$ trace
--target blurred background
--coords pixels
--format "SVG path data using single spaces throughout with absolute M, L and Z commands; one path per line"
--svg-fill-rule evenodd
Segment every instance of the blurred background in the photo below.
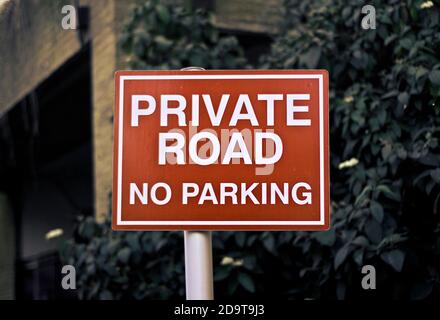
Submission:
M 213 240 L 215 297 L 254 297 L 290 299 L 434 299 L 440 296 L 440 12 L 438 1 L 245 0 L 0 0 L 0 299 L 163 299 L 184 297 L 183 232 L 112 232 L 108 219 L 111 213 L 114 71 L 124 69 L 176 69 L 197 65 L 208 69 L 275 69 L 322 68 L 330 71 L 330 113 L 332 228 L 326 232 L 215 232 Z M 76 267 L 77 290 L 61 289 L 61 267 L 66 263 Z M 363 265 L 376 267 L 377 289 L 365 291 L 361 286 Z M 66 29 L 62 27 L 63 8 L 72 5 L 76 14 L 76 29 Z M 374 8 L 375 28 L 362 28 L 365 4 Z

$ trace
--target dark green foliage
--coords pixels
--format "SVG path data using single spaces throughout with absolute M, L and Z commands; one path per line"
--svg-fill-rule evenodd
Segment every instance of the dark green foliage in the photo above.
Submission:
M 226 68 L 242 68 L 246 62 L 236 37 L 222 35 L 213 27 L 210 15 L 203 11 L 199 10 L 192 12 L 176 5 L 166 5 L 157 0 L 149 0 L 143 5 L 136 8 L 133 13 L 132 19 L 126 24 L 122 36 L 122 46 L 128 54 L 129 63 L 133 69 L 178 69 L 191 66 L 200 66 L 211 69 Z
M 362 30 L 361 25 L 363 1 L 321 0 L 294 5 L 297 1 L 286 1 L 286 17 L 281 33 L 275 38 L 269 54 L 261 58 L 261 68 L 322 68 L 330 71 L 330 105 L 332 230 L 325 232 L 214 232 L 215 289 L 217 297 L 254 295 L 290 298 L 356 298 L 363 297 L 417 299 L 440 296 L 440 97 L 440 15 L 438 6 L 421 10 L 421 1 L 373 1 L 377 16 L 377 30 Z M 82 225 L 75 245 L 67 245 L 68 259 L 81 270 L 79 287 L 85 298 L 121 297 L 146 298 L 184 296 L 183 249 L 182 232 L 111 232 L 108 225 L 97 226 L 89 222 Z M 183 14 L 181 10 L 158 6 L 155 1 L 148 4 L 138 9 L 126 30 L 124 43 L 133 56 L 133 66 L 137 68 L 178 68 L 191 65 L 213 68 L 245 67 L 236 38 L 221 38 L 203 13 Z M 367 264 L 375 265 L 377 272 L 377 290 L 373 293 L 361 290 L 361 267 Z M 202 23 L 203 27 L 194 36 L 187 31 Z M 212 48 L 226 47 L 227 59 Z M 149 21 L 147 27 L 135 21 Z M 175 31 L 184 24 L 184 31 Z
M 97 224 L 92 217 L 81 221 L 72 240 L 66 243 L 62 249 L 62 257 L 65 262 L 74 265 L 77 271 L 77 286 L 81 299 L 141 299 L 145 298 L 156 299 L 179 297 L 184 296 L 184 277 L 182 237 L 178 232 L 112 232 L 110 223 Z
M 437 175 L 440 165 L 439 139 L 440 135 L 440 86 L 436 79 L 440 69 L 440 16 L 438 8 L 420 9 L 420 1 L 390 1 L 388 5 L 380 1 L 373 2 L 377 16 L 377 30 L 363 30 L 360 26 L 362 1 L 315 1 L 318 5 L 311 4 L 306 10 L 306 23 L 287 27 L 286 32 L 275 41 L 271 55 L 262 58 L 263 66 L 270 68 L 321 68 L 329 70 L 331 93 L 331 137 L 332 229 L 328 236 L 316 233 L 299 233 L 294 241 L 304 250 L 303 268 L 313 265 L 307 272 L 305 285 L 317 286 L 311 279 L 320 278 L 325 284 L 336 278 L 336 295 L 341 298 L 357 284 L 353 282 L 362 265 L 369 263 L 376 265 L 384 263 L 390 267 L 382 270 L 387 275 L 378 286 L 390 289 L 385 294 L 395 297 L 410 297 L 413 287 L 438 288 L 440 263 L 439 204 L 440 190 Z M 359 164 L 340 169 L 340 163 L 352 158 L 358 159 Z M 313 257 L 313 253 L 320 257 L 319 263 Z M 393 276 L 395 272 L 402 272 L 401 277 Z

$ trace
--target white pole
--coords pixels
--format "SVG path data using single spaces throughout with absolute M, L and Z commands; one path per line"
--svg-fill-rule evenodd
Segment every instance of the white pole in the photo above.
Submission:
M 212 236 L 210 231 L 184 231 L 185 255 L 186 296 L 187 300 L 213 300 L 213 278 L 212 255 Z
M 185 263 L 186 293 L 187 300 L 213 300 L 213 277 L 212 254 L 212 234 L 208 231 L 184 231 Z M 193 71 L 202 71 L 206 69 L 198 67 L 189 67 L 180 70 Z

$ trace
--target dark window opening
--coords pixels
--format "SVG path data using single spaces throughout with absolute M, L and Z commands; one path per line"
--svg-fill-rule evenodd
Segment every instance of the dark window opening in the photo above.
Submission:
M 259 60 L 261 56 L 270 52 L 270 48 L 273 41 L 269 35 L 257 33 L 245 32 L 237 32 L 231 33 L 237 37 L 240 44 L 244 50 L 244 53 L 248 61 L 254 66 L 259 64 Z
M 92 137 L 91 76 L 90 46 L 86 47 L 68 61 L 5 115 L 0 123 L 0 189 L 9 196 L 14 210 L 16 234 L 16 271 L 16 299 L 53 299 L 71 297 L 75 294 L 61 289 L 61 267 L 58 251 L 62 242 L 71 236 L 78 215 L 93 215 Z

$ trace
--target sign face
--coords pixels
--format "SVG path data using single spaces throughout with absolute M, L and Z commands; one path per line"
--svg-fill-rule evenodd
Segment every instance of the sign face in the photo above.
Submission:
M 213 71 L 119 71 L 115 77 L 116 93 L 114 127 L 113 226 L 116 230 L 325 230 L 330 227 L 329 207 L 328 72 L 321 70 L 217 70 Z

